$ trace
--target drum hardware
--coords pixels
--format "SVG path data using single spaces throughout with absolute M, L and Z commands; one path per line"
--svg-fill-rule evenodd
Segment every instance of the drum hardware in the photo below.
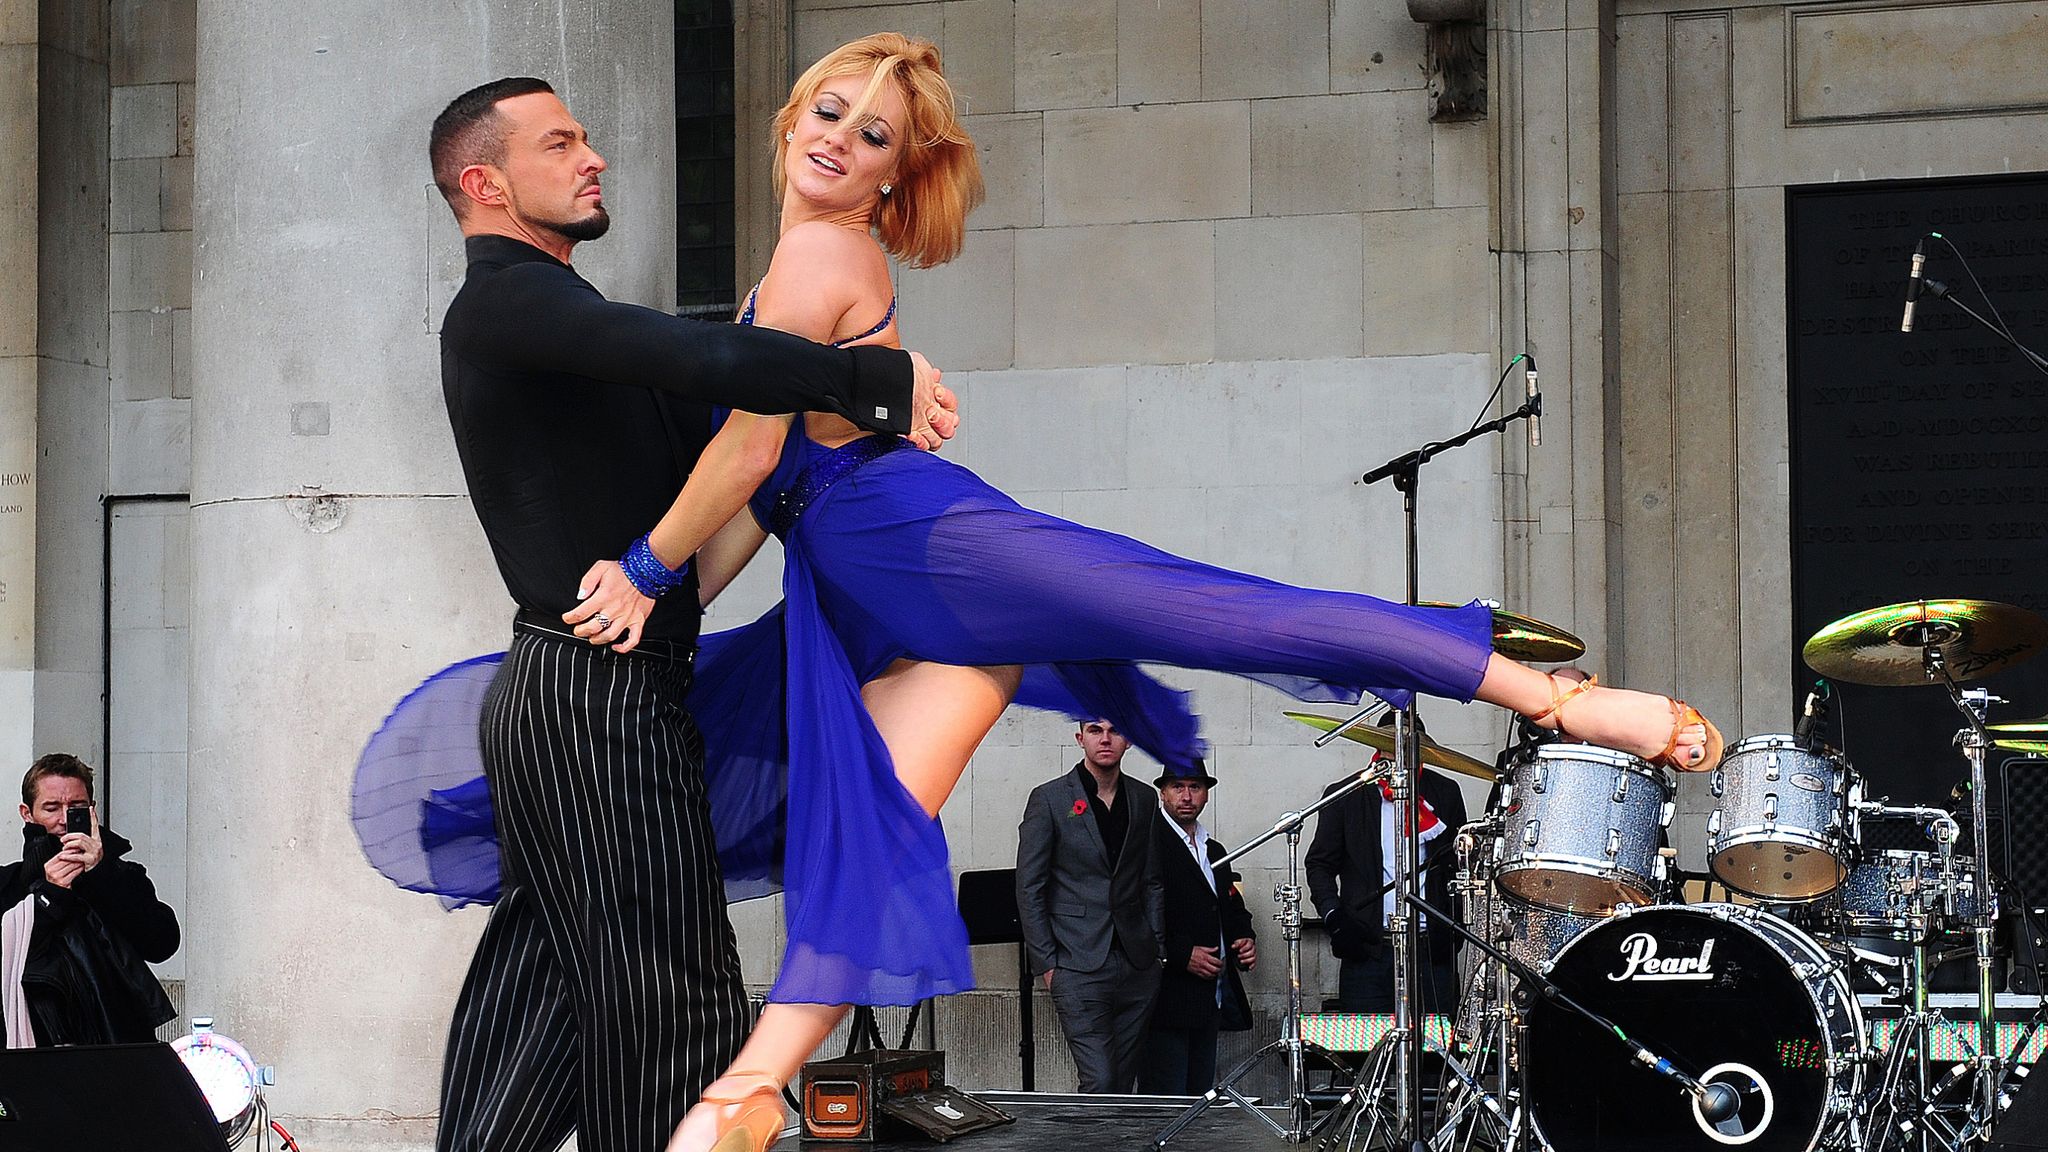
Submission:
M 1984 689 L 1962 689 L 1960 685 L 2018 665 L 2048 645 L 2048 621 L 2024 608 L 1989 600 L 1923 600 L 1885 606 L 1845 617 L 1821 629 L 1803 646 L 1802 655 L 1815 671 L 1838 680 L 1882 686 L 1940 683 L 1966 724 L 1956 738 L 1967 762 L 1971 809 L 1973 882 L 1983 890 L 1967 917 L 1955 907 L 1954 868 L 1945 868 L 1946 904 L 1952 920 L 1968 924 L 1975 947 L 1978 989 L 1978 1051 L 1974 1064 L 1970 1117 L 1961 1132 L 1983 1133 L 1994 1119 L 2001 1060 L 1996 1048 L 1993 930 L 1998 910 L 1989 890 L 1991 871 L 1988 853 L 1985 758 L 1993 739 L 1986 725 L 1993 702 L 2004 703 Z M 1916 958 L 1924 963 L 1916 978 L 1916 1001 L 1925 1001 L 1924 945 L 1916 945 Z
M 1302 890 L 1299 869 L 1299 844 L 1302 826 L 1308 817 L 1365 786 L 1376 786 L 1390 778 L 1392 767 L 1375 763 L 1301 810 L 1284 814 L 1271 828 L 1214 862 L 1215 867 L 1227 865 L 1278 836 L 1287 838 L 1286 882 L 1276 885 L 1275 898 L 1281 907 L 1274 917 L 1281 924 L 1287 952 L 1288 998 L 1281 1036 L 1244 1059 L 1155 1137 L 1150 1147 L 1161 1150 L 1186 1126 L 1225 1096 L 1289 1143 L 1304 1143 L 1338 1117 L 1336 1110 L 1314 1121 L 1306 1083 L 1306 1057 L 1314 1054 L 1339 1071 L 1349 1070 L 1334 1053 L 1302 1039 L 1300 1022 L 1302 1010 L 1300 939 Z M 1287 1125 L 1276 1122 L 1237 1089 L 1236 1084 L 1270 1053 L 1285 1056 L 1288 1074 Z M 1405 1021 L 1397 1011 L 1395 1034 L 1406 1026 L 1422 1032 L 1413 1015 Z
M 1388 756 L 1394 755 L 1398 743 L 1391 725 L 1359 724 L 1356 719 L 1342 720 L 1318 714 L 1289 710 L 1282 714 L 1324 733 L 1316 742 L 1318 747 L 1340 736 Z M 1439 744 L 1424 734 L 1421 738 L 1421 758 L 1423 764 L 1489 782 L 1497 779 L 1496 767 Z

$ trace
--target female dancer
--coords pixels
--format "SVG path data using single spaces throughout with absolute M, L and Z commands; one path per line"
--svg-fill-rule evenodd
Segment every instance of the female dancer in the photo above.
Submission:
M 680 1125 L 670 1149 L 765 1149 L 783 1124 L 778 1092 L 853 1003 L 903 1003 L 972 985 L 936 815 L 974 750 L 1021 687 L 1035 701 L 1077 697 L 1120 718 L 1154 707 L 1132 661 L 1239 672 L 1328 699 L 1369 691 L 1399 704 L 1413 692 L 1499 704 L 1584 740 L 1697 770 L 1719 759 L 1718 735 L 1691 709 L 1660 696 L 1560 682 L 1493 654 L 1487 609 L 1415 609 L 1353 594 L 1301 589 L 1204 565 L 1022 508 L 962 468 L 828 416 L 768 417 L 731 412 L 669 514 L 618 563 L 599 562 L 585 579 L 593 594 L 565 619 L 591 641 L 627 648 L 652 601 L 694 554 L 704 602 L 726 585 L 771 529 L 785 541 L 784 605 L 749 627 L 706 639 L 691 703 L 704 729 L 715 808 L 719 792 L 757 790 L 743 834 L 787 845 L 753 862 L 787 889 L 788 949 L 770 1003 L 739 1056 Z M 775 177 L 782 197 L 782 238 L 741 319 L 840 344 L 898 340 L 887 253 L 918 267 L 956 256 L 981 185 L 973 146 L 961 128 L 933 45 L 886 33 L 846 44 L 809 68 L 778 115 Z

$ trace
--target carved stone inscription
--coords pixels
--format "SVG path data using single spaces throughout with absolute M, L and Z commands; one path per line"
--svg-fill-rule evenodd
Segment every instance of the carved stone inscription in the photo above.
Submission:
M 1957 247 L 2019 342 L 2048 355 L 2048 175 L 1794 188 L 1788 192 L 1788 393 L 1790 402 L 1795 643 L 1839 617 L 1881 605 L 1917 599 L 1973 598 L 2006 601 L 2048 614 L 2048 377 L 1950 302 L 1922 295 L 1911 334 L 1899 332 L 1910 261 L 1917 237 L 1938 231 Z M 1949 743 L 1960 722 L 1940 688 L 1841 686 L 1848 752 L 1878 791 L 1902 799 L 1945 799 L 1965 764 Z M 2014 719 L 2048 713 L 2048 655 L 1985 682 L 2013 702 L 1993 719 Z M 1990 315 L 1963 264 L 1940 240 L 1929 239 L 1926 271 L 1980 313 Z M 1814 678 L 1794 653 L 1794 675 L 1800 701 Z
M 31 443 L 25 443 L 16 451 L 0 452 L 0 669 L 29 669 L 33 667 L 34 606 L 32 593 L 35 553 L 35 493 Z

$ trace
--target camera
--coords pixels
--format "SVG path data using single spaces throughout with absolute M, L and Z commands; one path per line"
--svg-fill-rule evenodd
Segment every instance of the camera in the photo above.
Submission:
M 89 835 L 92 831 L 92 811 L 89 805 L 79 804 L 66 808 L 65 833 L 81 833 Z

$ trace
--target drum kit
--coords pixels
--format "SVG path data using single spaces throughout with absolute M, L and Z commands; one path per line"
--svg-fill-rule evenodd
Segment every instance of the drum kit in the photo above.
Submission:
M 1702 828 L 1707 872 L 1686 884 L 1671 844 L 1676 782 L 1662 769 L 1610 749 L 1566 742 L 1532 726 L 1491 765 L 1420 739 L 1421 763 L 1495 782 L 1485 816 L 1457 830 L 1457 910 L 1425 910 L 1463 923 L 1462 999 L 1451 1040 L 1424 1063 L 1441 1073 L 1428 1111 L 1405 1112 L 1403 1021 L 1360 1072 L 1323 1144 L 1369 1147 L 1710 1150 L 1740 1145 L 1756 1152 L 1951 1150 L 1985 1140 L 2018 1082 L 1999 1049 L 1994 1017 L 1999 886 L 1987 853 L 1986 751 L 2048 752 L 2048 719 L 1989 724 L 1995 696 L 1967 685 L 2048 649 L 2048 620 L 2005 603 L 1948 600 L 1907 602 L 1855 614 L 1820 629 L 1802 653 L 1822 679 L 1793 733 L 1755 735 L 1732 744 L 1706 777 L 1713 807 Z M 1964 722 L 1955 740 L 1968 766 L 1966 812 L 1867 800 L 1862 777 L 1816 733 L 1830 701 L 1832 682 L 1945 688 Z M 1941 962 L 1969 957 L 1977 966 L 1966 1059 L 1936 1062 L 1934 1037 L 1946 1022 L 1930 1006 L 1930 980 Z M 1525 659 L 1567 661 L 1583 649 L 1563 630 L 1496 609 L 1510 640 L 1502 649 Z M 1288 714 L 1332 734 L 1392 752 L 1392 731 L 1303 713 Z M 1907 850 L 1866 843 L 1866 821 L 1911 821 L 1927 847 Z M 1881 1046 L 1865 1012 L 1897 1017 Z

